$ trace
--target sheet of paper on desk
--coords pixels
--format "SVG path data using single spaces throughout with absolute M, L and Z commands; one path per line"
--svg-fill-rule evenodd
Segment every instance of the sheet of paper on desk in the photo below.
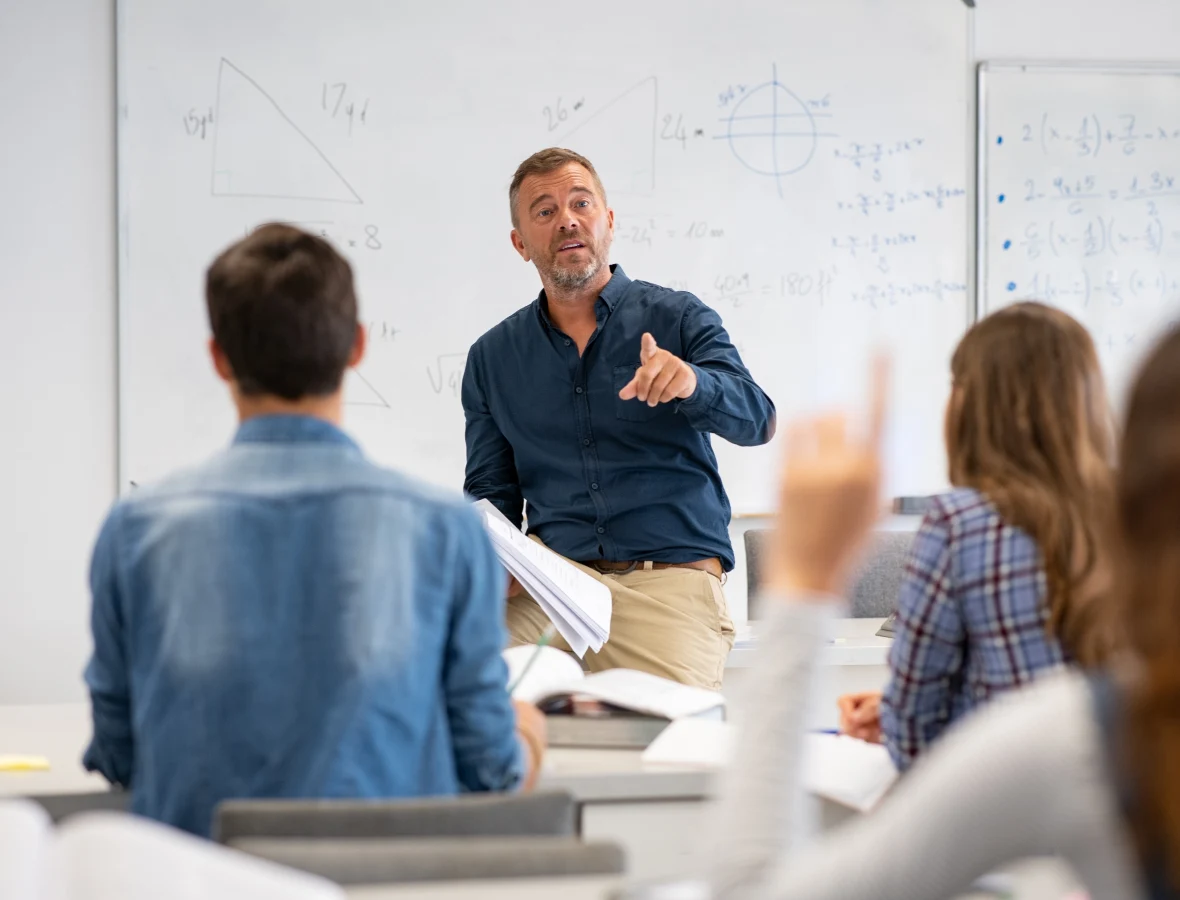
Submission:
M 611 596 L 608 588 L 561 557 L 528 538 L 485 499 L 474 504 L 482 517 L 499 559 L 508 571 L 537 602 L 579 658 L 589 649 L 600 650 L 609 636 L 611 613 Z
M 718 768 L 726 764 L 730 758 L 733 730 L 727 723 L 713 720 L 689 718 L 674 721 L 649 745 L 642 755 L 643 762 L 652 764 L 683 765 L 711 768 Z
M 867 743 L 844 735 L 810 733 L 805 736 L 803 780 L 808 792 L 861 812 L 872 810 L 897 779 L 897 773 L 883 745 Z M 643 761 L 651 763 L 721 767 L 727 765 L 732 757 L 735 733 L 732 725 L 723 722 L 683 719 L 674 722 L 657 737 L 643 755 Z
M 804 776 L 808 789 L 813 793 L 861 812 L 872 810 L 898 778 L 897 772 L 887 751 L 883 745 L 865 742 L 845 735 L 834 735 L 823 733 L 810 733 L 806 737 Z

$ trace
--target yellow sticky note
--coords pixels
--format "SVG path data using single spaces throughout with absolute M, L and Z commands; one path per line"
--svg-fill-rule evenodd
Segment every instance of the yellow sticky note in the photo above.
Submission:
M 47 758 L 36 756 L 12 755 L 0 755 L 0 772 L 46 771 L 50 769 L 50 764 Z

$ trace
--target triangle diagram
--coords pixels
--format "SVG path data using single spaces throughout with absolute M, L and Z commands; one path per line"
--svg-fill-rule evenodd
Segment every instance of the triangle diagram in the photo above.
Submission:
M 214 113 L 214 137 L 212 189 L 213 196 L 275 198 L 328 201 L 358 204 L 363 201 L 322 151 L 291 119 L 260 85 L 226 59 L 221 59 L 218 79 L 217 103 Z
M 614 193 L 651 194 L 655 187 L 655 159 L 657 135 L 658 93 L 657 77 L 651 76 L 636 84 L 596 111 L 563 137 L 563 145 L 585 156 L 593 163 L 609 196 Z
M 390 409 L 390 406 L 383 396 L 355 369 L 349 369 L 346 374 L 344 397 L 345 404 L 352 406 L 361 406 Z

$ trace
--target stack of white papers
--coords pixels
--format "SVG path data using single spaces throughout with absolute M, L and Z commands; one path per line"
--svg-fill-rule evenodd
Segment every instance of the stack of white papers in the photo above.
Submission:
M 611 595 L 607 586 L 583 572 L 566 560 L 527 537 L 515 527 L 487 500 L 480 500 L 475 504 L 483 519 L 497 554 L 506 569 L 536 601 L 579 659 L 590 649 L 598 652 L 609 637 L 611 614 Z

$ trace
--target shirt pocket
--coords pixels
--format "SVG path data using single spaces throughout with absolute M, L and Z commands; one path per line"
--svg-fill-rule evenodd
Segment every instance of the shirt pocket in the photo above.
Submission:
M 658 404 L 654 407 L 650 407 L 645 403 L 637 399 L 623 400 L 618 396 L 619 392 L 633 379 L 639 368 L 638 364 L 615 366 L 613 372 L 614 396 L 617 419 L 634 422 L 647 422 L 665 413 L 672 404 Z

